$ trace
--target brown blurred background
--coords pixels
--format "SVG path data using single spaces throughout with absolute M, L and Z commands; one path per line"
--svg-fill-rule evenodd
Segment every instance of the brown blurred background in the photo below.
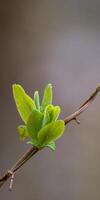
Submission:
M 38 89 L 42 95 L 44 86 L 49 82 L 53 84 L 54 88 L 54 103 L 61 105 L 62 111 L 61 118 L 75 111 L 80 104 L 85 100 L 100 82 L 100 1 L 98 0 L 41 0 L 14 0 L 0 0 L 0 7 L 0 89 L 0 123 L 1 127 L 0 134 L 0 176 L 4 173 L 6 169 L 9 169 L 12 165 L 29 147 L 20 141 L 17 132 L 17 125 L 22 123 L 15 106 L 12 95 L 12 83 L 20 83 L 30 95 L 33 95 L 33 91 Z M 57 143 L 56 151 L 52 153 L 50 150 L 46 149 L 42 151 L 27 163 L 16 175 L 14 182 L 13 190 L 10 194 L 8 190 L 9 180 L 0 191 L 0 199 L 3 200 L 60 200 L 100 200 L 100 96 L 99 96 L 88 110 L 80 116 L 81 123 L 79 126 L 72 122 L 67 126 L 63 137 Z

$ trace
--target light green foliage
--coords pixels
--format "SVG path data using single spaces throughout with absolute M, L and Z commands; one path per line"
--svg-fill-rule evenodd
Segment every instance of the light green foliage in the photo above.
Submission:
M 47 85 L 44 91 L 44 93 L 41 105 L 40 104 L 39 95 L 38 91 L 35 91 L 34 96 L 34 100 L 32 100 L 32 98 L 26 94 L 23 88 L 18 84 L 14 84 L 13 87 L 13 94 L 17 109 L 21 117 L 25 124 L 26 125 L 22 125 L 18 126 L 18 130 L 20 138 L 23 140 L 28 138 L 30 140 L 27 142 L 39 148 L 47 147 L 53 150 L 55 150 L 56 146 L 55 145 L 55 141 L 60 137 L 61 137 L 64 131 L 64 126 L 65 128 L 64 121 L 62 120 L 58 120 L 58 119 L 60 112 L 60 108 L 61 107 L 52 105 L 52 85 L 50 84 Z
M 41 105 L 41 110 L 42 112 L 45 111 L 46 106 L 49 106 L 47 105 L 52 104 L 52 85 L 50 84 L 48 84 L 45 89 L 44 92 L 44 93 Z
M 27 127 L 29 134 L 32 139 L 37 139 L 37 135 L 42 126 L 43 116 L 43 115 L 40 111 L 36 110 L 33 110 L 28 119 L 27 123 Z
M 41 111 L 40 110 L 40 106 L 39 95 L 38 91 L 35 91 L 34 94 L 34 99 L 37 110 Z
M 22 140 L 26 139 L 28 137 L 28 133 L 27 128 L 25 125 L 19 125 L 18 128 L 19 135 Z
M 17 108 L 20 115 L 22 119 L 26 124 L 28 119 L 28 118 L 31 113 L 33 110 L 34 109 L 36 108 L 35 103 L 31 98 L 31 97 L 27 95 L 22 87 L 18 84 L 14 84 L 13 87 L 13 94 Z
M 64 121 L 62 120 L 57 120 L 59 121 L 49 123 L 49 124 L 44 127 L 39 131 L 38 136 L 39 143 L 43 145 L 44 147 L 44 145 L 56 140 L 63 134 L 64 128 Z
M 51 142 L 46 145 L 44 146 L 50 148 L 53 152 L 56 148 L 55 142 Z

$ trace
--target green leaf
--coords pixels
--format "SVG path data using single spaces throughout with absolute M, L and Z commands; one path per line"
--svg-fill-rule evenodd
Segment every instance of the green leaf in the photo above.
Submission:
M 35 147 L 38 147 L 38 142 L 35 140 L 31 140 L 26 143 L 29 144 L 30 144 Z
M 41 145 L 47 144 L 53 141 L 55 141 L 60 137 L 61 137 L 64 131 L 64 122 L 63 120 L 59 120 L 55 122 L 52 122 L 41 129 L 38 134 L 38 140 Z
M 40 130 L 42 125 L 43 115 L 42 113 L 36 110 L 33 110 L 28 119 L 27 123 L 27 127 L 30 137 L 31 135 L 32 140 L 36 140 L 37 138 L 37 134 L 39 130 Z
M 56 148 L 55 142 L 50 142 L 52 143 L 48 143 L 48 144 L 44 146 L 50 148 L 53 152 Z
M 25 140 L 28 136 L 27 127 L 24 125 L 19 125 L 18 128 L 19 135 L 22 140 Z
M 34 99 L 37 110 L 41 111 L 40 110 L 40 106 L 39 95 L 38 91 L 35 91 L 34 95 Z
M 56 121 L 58 118 L 60 111 L 60 107 L 58 106 L 48 105 L 45 110 L 44 113 L 44 115 L 42 127 L 53 121 Z
M 44 115 L 42 126 L 43 127 L 49 123 L 51 122 L 50 116 L 50 112 L 51 113 L 53 109 L 53 105 L 49 105 L 45 108 Z
M 50 114 L 51 121 L 56 121 L 58 119 L 60 112 L 60 107 L 58 106 L 53 106 Z
M 13 94 L 16 105 L 19 113 L 22 119 L 26 124 L 28 119 L 28 118 L 31 113 L 33 110 L 34 109 L 36 108 L 34 101 L 27 95 L 22 87 L 18 84 L 14 84 L 13 87 Z
M 45 89 L 42 102 L 41 107 L 41 111 L 44 112 L 44 111 L 47 105 L 48 106 L 50 104 L 52 104 L 52 85 L 50 84 L 48 84 Z

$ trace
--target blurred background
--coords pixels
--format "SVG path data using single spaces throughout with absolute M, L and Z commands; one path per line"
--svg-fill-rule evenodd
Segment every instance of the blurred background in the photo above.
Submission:
M 14 0 L 1 0 L 0 3 L 0 86 L 0 169 L 0 176 L 15 163 L 15 161 L 30 147 L 18 139 L 17 126 L 22 123 L 16 109 L 12 94 L 12 83 L 20 83 L 25 89 L 29 95 L 33 95 L 34 90 L 39 90 L 41 95 L 46 84 L 52 82 L 54 93 L 54 104 L 58 104 L 62 107 L 61 118 L 63 118 L 76 110 L 80 105 L 91 93 L 100 82 L 100 1 L 98 0 L 41 0 Z M 24 200 L 62 200 L 100 200 L 100 94 L 89 109 L 79 117 L 81 124 L 77 126 L 74 121 L 68 125 L 62 138 L 56 143 L 57 147 L 55 152 L 51 152 L 48 148 L 42 151 L 24 165 L 16 174 L 14 181 L 13 189 L 11 193 L 8 191 L 9 181 L 0 189 L 0 200 L 15 200 L 19 199 Z

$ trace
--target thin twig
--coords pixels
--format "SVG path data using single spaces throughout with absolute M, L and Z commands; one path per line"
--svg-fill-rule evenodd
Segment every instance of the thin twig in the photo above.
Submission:
M 96 88 L 96 89 L 86 101 L 81 105 L 79 109 L 64 119 L 65 125 L 67 124 L 71 121 L 76 119 L 77 117 L 78 116 L 86 110 L 93 101 L 97 95 L 100 90 L 100 86 Z
M 37 147 L 33 147 L 29 149 L 28 152 L 27 152 L 22 156 L 21 157 L 10 170 L 7 171 L 0 179 L 0 187 L 11 177 L 10 185 L 10 189 L 12 189 L 12 186 L 15 172 L 25 164 L 23 163 L 26 163 L 31 157 L 37 153 L 40 149 L 36 148 Z M 100 90 L 100 87 L 97 87 L 95 91 L 92 94 L 81 106 L 78 110 L 70 115 L 64 119 L 65 125 L 67 125 L 70 121 L 75 120 L 78 124 L 79 122 L 79 120 L 77 120 L 77 116 L 78 116 L 86 110 L 93 101 L 97 95 Z
M 27 161 L 35 154 L 39 151 L 39 149 L 34 147 L 31 148 L 22 156 L 21 157 L 12 167 L 12 168 L 5 173 L 3 177 L 0 178 L 0 187 L 11 177 L 13 173 L 14 173 Z

